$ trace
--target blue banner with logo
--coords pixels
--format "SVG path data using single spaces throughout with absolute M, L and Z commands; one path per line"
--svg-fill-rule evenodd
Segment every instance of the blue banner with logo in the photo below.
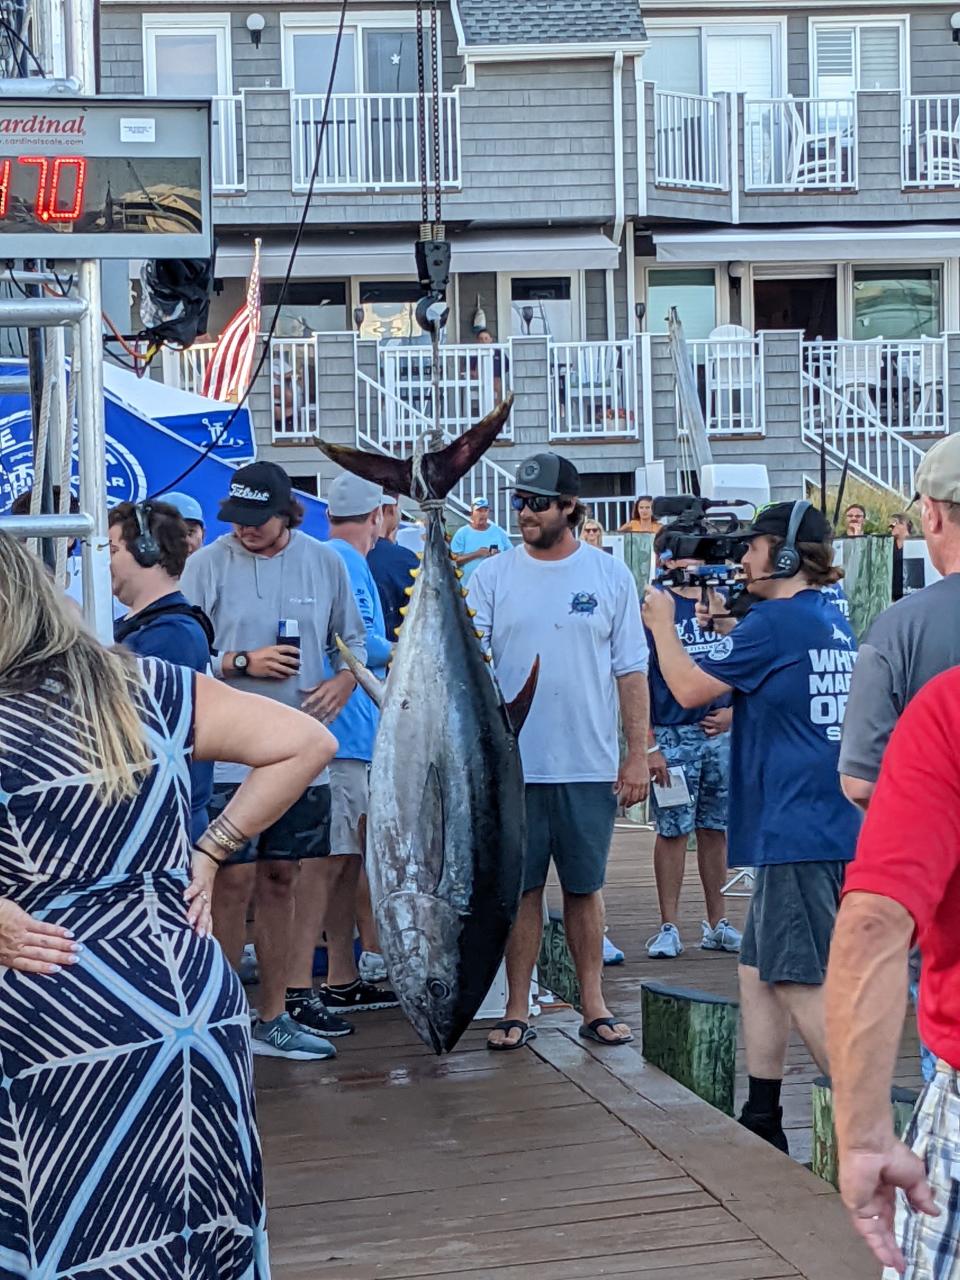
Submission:
M 170 426 L 142 414 L 127 401 L 106 390 L 105 397 L 107 477 L 108 506 L 162 495 L 162 491 L 174 489 L 194 497 L 204 510 L 207 542 L 213 540 L 228 528 L 218 520 L 218 507 L 227 495 L 235 467 L 221 456 L 219 446 L 205 456 L 202 447 Z M 15 498 L 33 486 L 32 424 L 29 403 L 24 395 L 3 395 L 0 377 L 0 514 L 9 509 Z M 329 535 L 325 504 L 309 494 L 296 493 L 305 510 L 304 531 L 324 541 Z M 4 373 L 26 373 L 26 366 L 4 364 Z M 243 448 L 242 428 L 229 450 Z M 211 401 L 217 412 L 229 413 L 231 408 Z M 182 481 L 176 478 L 193 465 L 194 469 Z M 73 486 L 76 490 L 76 459 L 75 455 Z M 248 448 L 243 460 L 251 458 Z

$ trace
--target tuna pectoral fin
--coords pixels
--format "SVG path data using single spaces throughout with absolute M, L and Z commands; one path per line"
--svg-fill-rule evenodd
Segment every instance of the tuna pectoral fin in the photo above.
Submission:
M 436 766 L 431 764 L 427 771 L 416 830 L 421 843 L 422 856 L 417 879 L 419 892 L 427 894 L 436 894 L 444 872 L 444 811 L 441 779 Z
M 525 684 L 514 699 L 506 704 L 506 710 L 510 725 L 515 736 L 519 736 L 531 707 L 538 681 L 540 666 L 540 659 L 537 655 Z
M 410 459 L 404 460 L 368 452 L 345 446 L 330 444 L 320 441 L 319 446 L 326 456 L 348 471 L 383 487 L 387 491 L 411 496 L 412 464 Z
M 512 393 L 480 422 L 439 452 L 426 454 L 423 464 L 425 479 L 432 495 L 437 498 L 444 498 L 489 448 L 506 423 L 512 407 L 513 397 Z
M 338 634 L 335 638 L 337 647 L 350 671 L 354 676 L 358 684 L 380 708 L 382 704 L 385 688 L 385 683 L 381 681 L 360 662 Z

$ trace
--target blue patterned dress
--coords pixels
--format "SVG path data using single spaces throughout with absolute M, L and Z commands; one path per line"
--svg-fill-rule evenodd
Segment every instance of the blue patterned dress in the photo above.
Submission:
M 76 751 L 74 727 L 53 686 L 15 697 L 0 697 L 0 893 L 35 916 L 71 928 L 84 948 L 77 964 L 49 977 L 0 969 L 0 1280 L 265 1280 L 269 1276 L 260 1152 L 254 1117 L 248 1013 L 245 997 L 218 944 L 189 930 L 182 898 L 188 858 L 189 759 L 192 742 L 192 672 L 146 659 L 143 719 L 155 763 L 135 799 L 104 808 L 96 796 L 97 781 Z

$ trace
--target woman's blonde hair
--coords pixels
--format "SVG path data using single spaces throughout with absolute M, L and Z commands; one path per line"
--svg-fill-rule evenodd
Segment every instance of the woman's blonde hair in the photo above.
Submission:
M 600 539 L 601 545 L 606 532 L 598 520 L 591 517 L 586 519 L 582 526 L 580 534 L 581 538 L 589 531 L 597 531 L 600 535 Z
M 40 560 L 10 535 L 0 532 L 0 697 L 33 691 L 50 679 L 60 686 L 65 704 L 75 714 L 79 727 L 77 745 L 93 773 L 103 773 L 100 794 L 104 804 L 130 798 L 139 790 L 136 775 L 152 765 L 137 705 L 143 691 L 139 671 L 133 659 L 101 646 L 87 630 L 55 586 Z

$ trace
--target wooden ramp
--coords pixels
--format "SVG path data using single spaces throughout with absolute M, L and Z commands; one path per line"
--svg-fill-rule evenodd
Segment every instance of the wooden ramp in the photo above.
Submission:
M 472 1029 L 452 1056 L 435 1058 L 395 1012 L 356 1015 L 357 1034 L 338 1041 L 339 1058 L 328 1065 L 256 1060 L 260 1125 L 263 1138 L 275 1280 L 583 1280 L 605 1276 L 658 1280 L 876 1280 L 880 1272 L 850 1230 L 836 1194 L 806 1169 L 766 1145 L 642 1061 L 637 1044 L 614 1050 L 586 1046 L 576 1036 L 577 1016 L 566 1010 L 537 1019 L 539 1038 L 523 1051 L 495 1056 L 484 1049 L 485 1030 Z M 701 909 L 693 856 L 684 890 L 681 927 L 689 949 L 674 962 L 650 962 L 642 946 L 657 924 L 649 832 L 617 831 L 607 898 L 612 937 L 629 953 L 626 966 L 608 971 L 611 1004 L 639 1027 L 639 982 L 651 978 L 735 996 L 736 959 L 697 950 Z M 800 1045 L 793 1049 L 785 1097 L 792 1125 L 791 1144 L 802 1151 L 809 1120 L 809 1081 L 816 1071 Z M 908 1043 L 901 1070 L 915 1073 L 914 1048 Z M 730 916 L 740 924 L 745 903 L 732 902 Z

